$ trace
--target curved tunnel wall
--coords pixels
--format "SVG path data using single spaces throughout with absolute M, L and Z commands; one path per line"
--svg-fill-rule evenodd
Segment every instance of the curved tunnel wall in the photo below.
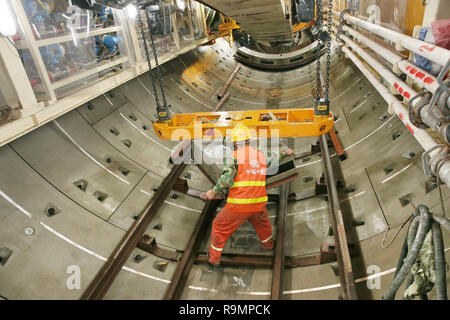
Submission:
M 79 297 L 123 235 L 151 198 L 162 179 L 170 170 L 169 155 L 176 143 L 159 140 L 150 125 L 156 118 L 149 76 L 144 74 L 0 149 L 0 247 L 6 247 L 14 251 L 6 264 L 0 267 L 0 295 L 10 299 L 75 299 Z M 392 279 L 404 232 L 386 250 L 381 247 L 384 232 L 388 225 L 392 228 L 388 235 L 388 241 L 413 209 L 409 202 L 428 205 L 436 213 L 441 213 L 438 190 L 426 185 L 420 162 L 421 147 L 397 118 L 387 113 L 387 105 L 361 73 L 335 47 L 333 51 L 330 93 L 332 110 L 337 118 L 335 126 L 349 158 L 342 162 L 332 155 L 337 177 L 341 182 L 340 199 L 349 237 L 359 255 L 352 259 L 359 298 L 380 298 Z M 173 113 L 209 111 L 217 104 L 216 93 L 236 66 L 232 49 L 219 40 L 215 46 L 198 48 L 163 65 L 167 98 Z M 243 66 L 229 89 L 231 96 L 221 110 L 313 107 L 314 63 L 295 70 L 276 73 L 259 71 Z M 269 299 L 271 270 L 225 267 L 211 273 L 202 266 L 194 266 L 182 298 L 191 299 Z M 333 243 L 327 201 L 322 195 L 289 203 L 286 240 L 286 255 L 305 255 L 318 252 L 322 243 Z M 106 299 L 158 299 L 162 297 L 176 265 L 136 249 L 107 294 Z M 203 201 L 172 191 L 147 231 L 162 247 L 181 250 L 185 247 L 203 206 Z M 337 270 L 333 263 L 287 270 L 285 293 L 288 299 L 337 299 L 339 294 Z M 295 160 L 300 178 L 291 184 L 291 193 L 312 190 L 324 171 L 319 153 Z M 229 252 L 265 254 L 258 249 L 257 235 L 250 225 L 244 224 L 231 238 L 225 250 Z M 189 166 L 183 174 L 193 188 L 207 190 L 211 185 L 195 166 Z M 67 290 L 68 266 L 79 266 L 81 273 L 81 289 Z M 381 274 L 381 288 L 369 290 L 365 282 L 369 266 L 376 266 Z M 294 139 L 296 152 L 309 151 L 316 138 Z M 269 204 L 268 211 L 274 225 L 277 207 Z M 447 209 L 450 205 L 448 188 L 443 187 L 443 194 Z M 139 263 L 132 260 L 138 254 L 145 258 Z M 445 234 L 445 246 L 449 247 L 449 237 Z

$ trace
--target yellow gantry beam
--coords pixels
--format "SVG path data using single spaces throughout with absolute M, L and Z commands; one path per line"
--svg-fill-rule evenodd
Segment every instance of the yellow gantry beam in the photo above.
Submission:
M 304 29 L 305 29 L 310 27 L 315 23 L 311 21 L 311 22 L 302 23 L 302 22 L 296 24 L 292 26 L 292 32 L 295 33 L 299 32 Z
M 234 41 L 233 36 L 233 32 L 232 34 L 233 29 L 239 29 L 240 27 L 236 22 L 235 20 L 229 17 L 223 16 L 221 13 L 220 16 L 221 18 L 223 22 L 224 23 L 219 25 L 219 33 L 224 35 L 222 37 L 229 43 L 230 47 L 233 47 L 233 43 Z
M 239 123 L 246 125 L 252 131 L 254 137 L 265 138 L 278 137 L 282 138 L 287 137 L 303 137 L 318 136 L 326 133 L 333 127 L 334 121 L 333 117 L 331 113 L 327 116 L 314 116 L 314 109 L 287 109 L 265 110 L 234 111 L 222 112 L 210 112 L 173 115 L 171 120 L 166 122 L 154 122 L 153 126 L 157 135 L 162 139 L 176 141 L 185 140 L 218 138 L 230 135 L 233 127 Z
M 299 32 L 304 29 L 311 27 L 313 24 L 314 26 L 315 21 L 317 21 L 317 6 L 315 6 L 315 16 L 313 21 L 305 22 L 300 22 L 294 25 L 292 25 L 292 32 L 295 33 Z

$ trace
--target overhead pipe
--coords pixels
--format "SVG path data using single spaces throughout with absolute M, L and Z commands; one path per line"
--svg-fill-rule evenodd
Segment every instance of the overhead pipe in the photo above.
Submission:
M 342 25 L 342 31 L 346 32 L 361 43 L 367 46 L 394 66 L 394 71 L 399 70 L 409 76 L 417 84 L 421 87 L 434 94 L 439 87 L 439 83 L 437 82 L 435 77 L 426 71 L 418 67 L 410 61 L 395 53 L 391 50 L 381 45 L 375 41 L 363 35 L 359 32 L 347 25 Z M 332 21 L 336 24 L 338 22 Z
M 440 65 L 445 65 L 446 62 L 450 60 L 450 51 L 430 43 L 425 42 L 403 34 L 381 26 L 376 24 L 371 23 L 359 18 L 357 18 L 348 13 L 344 13 L 341 18 L 348 22 L 359 26 L 370 32 L 395 43 L 397 49 L 404 48 L 416 53 Z M 341 17 L 341 12 L 336 11 L 332 11 L 332 14 L 338 17 Z
M 418 94 L 415 90 L 411 88 L 403 81 L 381 63 L 378 61 L 366 51 L 348 37 L 344 35 L 340 34 L 338 39 L 344 40 L 349 47 L 351 48 L 379 73 L 389 84 L 390 86 L 395 88 L 398 93 L 402 95 L 405 99 L 409 100 Z M 419 102 L 415 99 L 415 103 Z
M 422 79 L 425 88 L 433 94 L 431 101 L 429 95 L 425 95 L 418 99 L 411 100 L 411 105 L 409 109 L 411 120 L 415 125 L 422 128 L 431 127 L 443 137 L 448 145 L 450 142 L 450 122 L 447 120 L 449 115 L 449 95 L 448 84 L 442 82 L 438 79 L 429 76 L 409 61 L 404 60 L 398 62 L 397 67 L 407 74 L 412 75 L 414 80 Z M 408 36 L 352 16 L 345 12 L 340 13 L 334 10 L 332 14 L 339 17 L 341 21 L 344 20 L 348 22 L 354 23 L 375 34 L 383 37 L 396 43 L 396 49 L 399 50 L 399 45 L 423 56 L 443 66 L 443 70 L 440 74 L 444 74 L 450 62 L 450 51 L 445 49 Z M 373 46 L 374 50 L 379 50 L 381 56 L 386 55 L 386 58 L 395 59 L 389 51 L 371 40 L 361 35 L 356 31 L 348 26 L 342 24 L 342 31 L 346 30 L 356 38 L 361 38 L 361 40 L 367 40 Z M 403 88 L 396 88 L 398 90 L 402 92 Z M 437 100 L 438 108 L 434 107 Z
M 427 131 L 416 127 L 410 121 L 407 108 L 397 99 L 392 94 L 354 53 L 349 49 L 351 48 L 345 46 L 341 49 L 352 61 L 366 77 L 369 81 L 384 99 L 405 125 L 420 144 L 424 150 L 430 150 L 431 148 L 435 148 L 431 156 L 432 158 L 441 154 L 437 149 L 443 150 L 443 148 L 431 137 Z M 433 173 L 439 176 L 440 179 L 450 188 L 450 160 L 444 161 L 437 172 L 437 167 L 435 166 L 431 168 Z
M 417 99 L 418 93 L 372 56 L 353 41 L 345 35 L 339 34 L 339 39 L 343 41 L 356 52 L 384 78 L 388 82 L 390 86 L 395 88 L 399 94 L 401 94 L 407 101 L 411 100 L 411 104 L 414 111 L 414 115 L 418 118 L 417 122 L 421 122 L 432 128 L 442 136 L 447 143 L 450 143 L 450 122 L 441 120 L 446 118 L 445 117 L 440 108 L 433 108 L 429 105 L 424 105 L 428 102 L 424 99 Z M 331 29 L 337 30 L 334 27 Z M 413 122 L 414 119 L 409 119 Z

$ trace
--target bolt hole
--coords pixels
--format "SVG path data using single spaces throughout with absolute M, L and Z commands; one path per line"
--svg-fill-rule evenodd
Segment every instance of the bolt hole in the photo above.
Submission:
M 140 263 L 144 258 L 140 255 L 136 255 L 134 258 L 134 262 L 136 263 Z
M 119 135 L 119 131 L 115 128 L 112 128 L 108 131 L 111 131 L 109 132 L 117 136 Z
M 103 202 L 104 202 L 104 201 L 107 197 L 107 195 L 101 192 L 97 191 L 94 194 L 94 196 L 98 201 Z
M 129 170 L 121 167 L 120 169 L 119 167 L 119 171 L 125 176 L 127 176 L 130 172 Z
M 395 140 L 401 136 L 401 133 L 397 132 L 398 133 L 394 133 L 392 136 L 392 139 Z
M 130 140 L 126 139 L 127 140 L 122 140 L 122 142 L 126 147 L 130 148 L 132 143 L 131 142 Z

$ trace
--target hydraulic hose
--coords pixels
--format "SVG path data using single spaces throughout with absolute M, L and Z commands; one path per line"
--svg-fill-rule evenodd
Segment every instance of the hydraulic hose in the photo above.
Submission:
M 393 300 L 398 289 L 401 285 L 410 271 L 415 261 L 416 261 L 423 244 L 426 235 L 430 229 L 430 216 L 428 208 L 423 205 L 417 206 L 420 216 L 413 219 L 410 232 L 414 231 L 413 226 L 418 218 L 419 222 L 417 233 L 406 258 L 403 265 L 394 279 L 389 289 L 384 293 L 382 298 L 385 300 Z
M 403 265 L 405 259 L 408 253 L 408 235 L 410 232 L 413 219 L 419 214 L 415 211 L 409 220 L 410 222 L 406 236 L 403 243 L 402 250 L 399 257 L 397 264 L 396 269 L 394 276 L 395 277 L 400 270 Z M 414 233 L 414 238 L 417 231 L 417 229 Z
M 447 218 L 439 215 L 433 214 L 432 215 L 432 219 L 436 222 L 437 222 L 442 226 L 445 228 L 450 231 L 450 220 Z
M 414 217 L 409 229 L 407 236 L 407 241 L 409 252 L 411 249 L 411 247 L 416 237 L 418 229 L 420 222 L 420 216 L 416 216 L 418 217 Z
M 405 237 L 399 259 L 398 260 L 394 276 L 395 277 L 398 273 L 403 265 L 405 257 L 407 256 L 408 250 L 408 244 L 407 237 Z
M 419 219 L 418 212 L 419 214 L 418 209 L 414 214 L 412 220 L 413 218 L 413 220 L 408 231 L 407 236 L 405 240 L 407 243 L 408 250 L 411 250 L 411 247 L 415 238 L 416 237 L 419 224 Z M 407 279 L 406 286 L 407 289 L 414 281 L 414 276 L 410 274 L 409 275 Z
M 444 250 L 444 246 L 442 232 L 439 223 L 432 221 L 432 233 L 434 254 L 435 272 L 435 278 L 436 294 L 437 300 L 447 300 L 446 275 L 446 268 Z

